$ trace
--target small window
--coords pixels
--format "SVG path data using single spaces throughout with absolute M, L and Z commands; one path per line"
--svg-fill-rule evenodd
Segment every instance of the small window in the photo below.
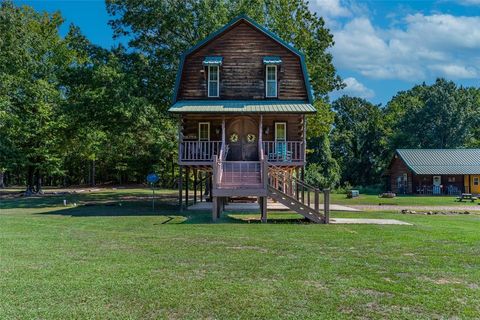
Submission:
M 208 97 L 219 97 L 219 67 L 216 65 L 212 66 L 208 66 Z
M 210 123 L 208 122 L 199 122 L 199 128 L 198 126 L 199 134 L 199 141 L 209 141 L 210 139 Z
M 456 181 L 455 177 L 448 177 L 448 182 L 453 183 Z
M 266 97 L 277 97 L 277 66 L 275 65 L 267 65 L 266 68 Z
M 479 177 L 474 177 L 473 180 L 473 185 L 478 186 L 480 184 L 479 179 Z
M 284 122 L 279 122 L 275 124 L 275 140 L 278 141 L 286 141 L 286 123 Z

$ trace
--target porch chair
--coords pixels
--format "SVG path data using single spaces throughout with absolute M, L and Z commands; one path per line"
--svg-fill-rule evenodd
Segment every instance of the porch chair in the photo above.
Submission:
M 287 150 L 287 143 L 284 141 L 277 141 L 276 143 L 275 150 L 277 161 L 290 162 L 292 161 L 292 152 Z

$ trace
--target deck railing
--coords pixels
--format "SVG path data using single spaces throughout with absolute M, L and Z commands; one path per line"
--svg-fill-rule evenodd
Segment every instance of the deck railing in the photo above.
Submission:
M 260 161 L 217 161 L 218 166 L 215 170 L 218 178 L 218 188 L 234 188 L 263 187 L 264 177 L 263 173 L 264 169 L 264 162 Z
M 212 161 L 214 155 L 220 155 L 221 145 L 221 141 L 182 141 L 180 144 L 180 161 Z
M 304 161 L 304 145 L 303 141 L 263 141 L 263 151 L 265 159 L 270 162 L 300 162 Z

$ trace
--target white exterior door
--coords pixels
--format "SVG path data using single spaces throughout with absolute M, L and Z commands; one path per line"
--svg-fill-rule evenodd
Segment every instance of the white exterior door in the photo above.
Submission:
M 434 195 L 438 195 L 441 194 L 441 176 L 433 176 L 433 193 Z

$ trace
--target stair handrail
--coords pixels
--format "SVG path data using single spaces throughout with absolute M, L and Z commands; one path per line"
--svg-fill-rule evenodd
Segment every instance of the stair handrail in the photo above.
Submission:
M 284 190 L 281 191 L 288 196 L 293 196 L 294 191 L 295 190 L 298 192 L 298 186 L 302 186 L 302 191 L 301 196 L 296 192 L 295 192 L 296 200 L 302 203 L 315 210 L 319 215 L 320 205 L 320 192 L 319 188 L 314 187 L 300 179 L 296 177 L 290 176 L 286 176 L 283 169 L 270 163 L 269 164 L 269 175 L 273 178 L 280 178 L 283 185 L 290 185 L 290 181 L 296 184 L 296 188 L 292 188 L 293 190 L 290 190 L 290 194 Z M 270 182 L 270 178 L 268 184 L 273 188 L 280 191 L 280 189 Z M 311 205 L 311 192 L 314 192 L 313 207 Z M 306 203 L 304 193 L 307 188 L 307 199 Z

